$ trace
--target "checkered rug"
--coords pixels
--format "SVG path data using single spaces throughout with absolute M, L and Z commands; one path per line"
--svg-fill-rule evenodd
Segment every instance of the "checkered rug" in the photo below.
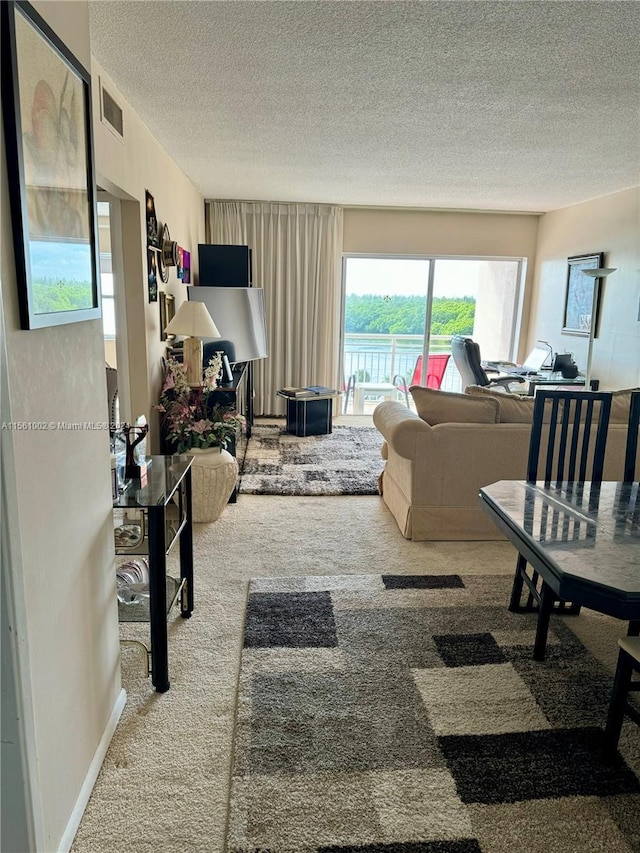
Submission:
M 640 728 L 625 722 L 617 758 L 607 763 L 600 754 L 601 739 L 613 678 L 588 652 L 568 627 L 571 617 L 553 617 L 546 661 L 532 661 L 535 616 L 507 611 L 510 578 L 486 576 L 377 576 L 360 576 L 254 579 L 250 585 L 239 688 L 227 847 L 228 853 L 539 853 L 628 853 L 640 850 Z
M 277 425 L 257 425 L 252 428 L 241 474 L 240 493 L 311 496 L 316 495 L 372 495 L 378 493 L 377 478 L 384 464 L 380 451 L 384 439 L 375 427 L 340 425 L 334 425 L 332 434 L 315 436 L 299 437 L 287 433 L 285 429 Z

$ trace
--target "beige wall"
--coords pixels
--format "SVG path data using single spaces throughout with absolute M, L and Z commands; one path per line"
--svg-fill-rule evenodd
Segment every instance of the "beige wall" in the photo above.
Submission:
M 489 256 L 528 259 L 523 307 L 523 324 L 526 329 L 533 280 L 533 261 L 535 254 L 539 217 L 535 215 L 500 214 L 448 211 L 429 211 L 375 208 L 346 208 L 344 212 L 344 230 L 343 249 L 344 253 L 464 256 Z M 522 357 L 523 343 L 517 353 Z
M 197 244 L 204 241 L 204 201 L 194 186 L 184 175 L 132 109 L 113 82 L 94 59 L 92 66 L 92 78 L 97 179 L 100 186 L 123 201 L 122 208 L 125 278 L 132 405 L 132 415 L 145 414 L 151 426 L 151 445 L 157 453 L 157 415 L 153 408 L 158 400 L 161 382 L 161 359 L 165 352 L 165 344 L 161 341 L 159 302 L 149 303 L 147 285 L 145 189 L 153 195 L 158 219 L 169 226 L 171 239 L 191 253 L 192 277 L 197 271 Z M 98 78 L 124 111 L 124 141 L 116 137 L 112 131 L 100 121 Z M 186 297 L 186 287 L 178 279 L 173 266 L 167 285 L 159 284 L 159 288 L 176 295 L 176 309 Z
M 107 433 L 101 430 L 59 431 L 21 431 L 10 436 L 16 469 L 16 494 L 8 496 L 15 504 L 17 550 L 24 570 L 24 598 L 18 615 L 24 618 L 30 656 L 39 791 L 43 814 L 40 832 L 46 850 L 57 849 L 69 822 L 90 766 L 120 696 L 118 627 L 114 587 L 114 563 Z M 91 59 L 87 4 L 83 2 L 36 2 L 37 9 L 92 74 L 93 120 L 97 184 L 121 200 L 123 255 L 133 412 L 146 414 L 153 427 L 160 382 L 160 360 L 165 348 L 160 339 L 159 304 L 147 302 L 145 188 L 154 195 L 158 217 L 169 226 L 172 239 L 191 252 L 192 274 L 197 273 L 197 244 L 204 240 L 204 208 L 201 196 L 135 115 L 112 82 Z M 102 329 L 100 320 L 32 331 L 20 331 L 4 157 L 2 181 L 2 296 L 5 315 L 11 416 L 15 421 L 108 422 Z M 125 141 L 118 140 L 99 120 L 98 74 L 124 110 Z M 181 302 L 187 292 L 172 269 L 166 289 Z M 152 434 L 152 446 L 157 446 L 157 429 Z
M 16 599 L 14 632 L 31 665 L 30 685 L 33 701 L 34 752 L 37 756 L 37 785 L 42 805 L 42 849 L 56 851 L 120 693 L 118 628 L 115 594 L 108 437 L 107 431 L 83 429 L 78 431 L 28 429 L 3 434 L 3 448 L 14 455 L 15 485 L 6 498 L 11 507 L 13 568 L 20 573 L 20 600 Z M 9 409 L 12 422 L 107 422 L 107 409 L 101 320 L 27 331 L 20 330 L 5 158 L 3 154 L 1 185 L 2 211 L 2 297 L 6 328 L 8 401 L 3 399 L 3 411 Z M 90 61 L 87 3 L 34 3 L 37 9 L 88 69 Z M 3 785 L 19 784 L 19 780 L 3 779 Z
M 605 281 L 601 304 L 599 336 L 593 343 L 592 377 L 600 380 L 600 387 L 604 390 L 639 386 L 640 380 L 640 186 L 629 190 L 545 214 L 541 219 L 536 260 L 534 297 L 531 312 L 528 339 L 530 344 L 539 338 L 549 341 L 557 352 L 571 351 L 581 370 L 586 367 L 588 340 L 562 333 L 568 257 L 588 253 L 604 251 L 605 265 L 618 270 Z

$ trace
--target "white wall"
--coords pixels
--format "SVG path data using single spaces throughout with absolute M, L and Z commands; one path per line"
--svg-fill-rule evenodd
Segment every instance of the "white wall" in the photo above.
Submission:
M 33 753 L 37 756 L 36 781 L 42 805 L 40 836 L 47 852 L 57 849 L 120 695 L 118 626 L 115 597 L 108 436 L 104 430 L 21 430 L 10 435 L 16 479 L 5 499 L 11 505 L 14 564 L 9 569 L 20 573 L 12 628 L 30 662 L 30 684 L 24 690 L 32 693 Z M 12 420 L 22 422 L 103 422 L 108 419 L 101 322 L 97 320 L 30 331 L 20 330 L 6 168 L 3 154 L 1 185 L 2 213 L 2 300 L 6 328 L 7 382 Z M 90 65 L 87 3 L 35 3 L 36 8 L 86 67 Z M 2 778 L 3 787 L 20 781 Z
M 541 218 L 536 257 L 534 297 L 531 308 L 528 336 L 529 345 L 539 339 L 548 340 L 557 352 L 571 351 L 581 370 L 586 367 L 588 339 L 562 334 L 568 256 L 604 251 L 606 266 L 616 268 L 616 272 L 606 279 L 602 296 L 598 338 L 593 343 L 592 376 L 599 380 L 602 391 L 640 386 L 640 186 L 625 191 L 548 213 Z
M 12 507 L 16 572 L 22 566 L 15 626 L 30 661 L 31 701 L 27 710 L 33 717 L 36 795 L 43 808 L 36 831 L 42 841 L 39 849 L 50 851 L 68 843 L 101 756 L 121 704 L 110 482 L 107 434 L 102 430 L 58 431 L 20 431 L 10 436 L 15 464 L 15 485 L 7 497 Z M 164 350 L 159 327 L 159 305 L 147 300 L 145 188 L 154 195 L 158 217 L 169 225 L 172 239 L 191 252 L 193 273 L 197 272 L 197 243 L 204 241 L 204 207 L 202 198 L 128 106 L 100 68 L 91 64 L 87 2 L 39 2 L 34 6 L 92 74 L 96 182 L 121 199 L 130 351 L 135 414 L 144 412 L 153 424 L 160 383 L 160 360 Z M 17 421 L 108 422 L 101 320 L 30 331 L 20 330 L 5 160 L 2 156 L 2 299 L 6 326 L 7 376 L 12 418 Z M 125 143 L 118 140 L 99 120 L 98 73 L 125 110 Z M 173 269 L 167 289 L 181 302 L 186 292 Z M 19 780 L 3 778 L 3 787 Z

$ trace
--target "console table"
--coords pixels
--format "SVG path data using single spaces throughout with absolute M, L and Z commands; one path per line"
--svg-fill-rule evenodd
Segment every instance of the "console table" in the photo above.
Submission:
M 172 606 L 179 599 L 181 618 L 190 618 L 193 608 L 193 544 L 191 510 L 191 473 L 192 457 L 178 456 L 151 456 L 146 459 L 146 476 L 124 480 L 121 494 L 112 506 L 117 509 L 142 511 L 143 516 L 141 529 L 144 534 L 140 542 L 132 546 L 118 546 L 115 551 L 119 556 L 134 555 L 146 555 L 149 562 L 149 603 L 133 604 L 118 604 L 119 621 L 149 621 L 150 627 L 152 683 L 157 692 L 166 692 L 169 688 L 167 617 Z M 176 579 L 166 575 L 166 557 L 179 540 L 180 578 Z

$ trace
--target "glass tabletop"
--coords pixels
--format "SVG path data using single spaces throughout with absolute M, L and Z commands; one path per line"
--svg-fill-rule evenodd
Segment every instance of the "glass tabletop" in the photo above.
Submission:
M 193 457 L 181 455 L 165 456 L 160 455 L 146 457 L 146 474 L 141 478 L 125 479 L 120 496 L 113 504 L 114 507 L 132 508 L 144 508 L 167 505 L 193 462 Z
M 547 384 L 552 385 L 575 386 L 584 386 L 586 382 L 585 376 L 580 374 L 573 378 L 564 378 L 561 372 L 552 372 L 548 373 L 541 373 L 524 377 L 530 382 L 537 385 L 542 385 Z
M 556 565 L 559 574 L 568 574 L 596 583 L 613 586 L 623 591 L 640 593 L 640 488 L 638 483 L 604 482 L 599 484 L 585 483 L 565 483 L 559 488 L 520 481 L 502 481 L 480 489 L 483 499 L 523 534 L 539 552 Z

